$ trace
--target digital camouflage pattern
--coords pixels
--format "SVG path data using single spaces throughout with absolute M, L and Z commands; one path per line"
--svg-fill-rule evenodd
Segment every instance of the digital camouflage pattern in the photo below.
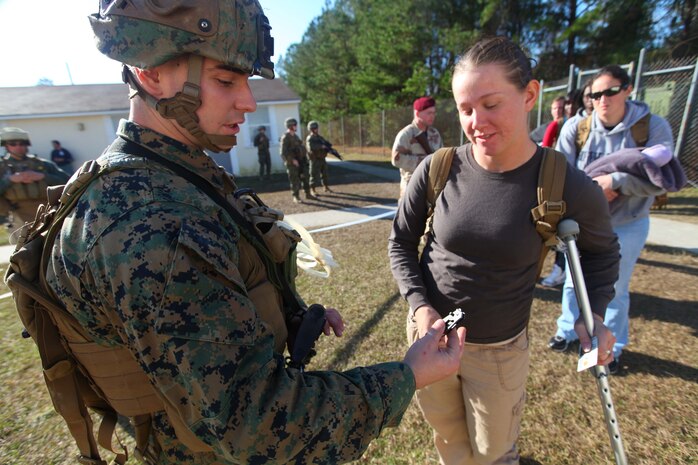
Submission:
M 297 134 L 292 134 L 287 131 L 281 136 L 280 153 L 285 165 L 293 197 L 298 197 L 300 188 L 302 182 L 304 191 L 308 196 L 310 194 L 309 173 L 309 166 L 305 148 L 302 141 Z M 293 165 L 293 160 L 298 161 L 298 166 Z
M 302 372 L 286 368 L 283 356 L 275 347 L 273 326 L 261 317 L 250 297 L 254 289 L 247 286 L 248 272 L 263 265 L 241 236 L 237 225 L 211 198 L 160 164 L 126 154 L 107 151 L 98 161 L 123 167 L 97 179 L 85 192 L 65 222 L 53 250 L 46 279 L 59 298 L 99 344 L 126 345 L 158 391 L 169 400 L 189 429 L 215 452 L 194 453 L 179 442 L 165 412 L 153 414 L 155 436 L 162 449 L 159 464 L 194 464 L 339 463 L 357 459 L 381 429 L 398 423 L 416 388 L 411 370 L 403 363 L 388 363 L 341 372 Z M 202 176 L 230 200 L 236 187 L 231 177 L 206 154 L 130 122 L 122 121 L 117 133 Z
M 259 3 L 255 0 L 233 1 L 229 0 L 198 2 L 184 1 L 172 2 L 164 9 L 150 0 L 132 0 L 125 2 L 100 0 L 100 13 L 89 16 L 100 52 L 117 61 L 145 69 L 162 64 L 178 56 L 191 53 L 214 59 L 244 72 L 272 79 L 274 75 L 274 67 L 270 57 L 274 54 L 269 23 Z

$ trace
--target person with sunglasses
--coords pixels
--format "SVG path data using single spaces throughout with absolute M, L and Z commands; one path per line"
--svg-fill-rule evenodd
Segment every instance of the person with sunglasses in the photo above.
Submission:
M 28 132 L 16 127 L 6 127 L 0 130 L 0 146 L 5 147 L 6 153 L 0 161 L 0 197 L 0 215 L 5 216 L 11 213 L 11 221 L 7 224 L 8 228 L 19 228 L 26 222 L 34 220 L 38 206 L 46 201 L 46 187 L 63 184 L 68 181 L 69 175 L 52 162 L 29 153 L 30 140 Z
M 660 144 L 673 152 L 674 143 L 670 125 L 664 118 L 650 113 L 648 105 L 642 102 L 628 100 L 633 90 L 628 74 L 620 66 L 612 65 L 603 68 L 592 78 L 590 95 L 594 109 L 591 117 L 588 136 L 582 146 L 577 150 L 579 123 L 585 117 L 578 115 L 563 126 L 556 149 L 566 155 L 570 163 L 582 170 L 596 160 L 623 149 L 639 147 L 633 135 L 633 127 L 637 124 L 647 124 L 647 139 L 642 146 L 651 147 Z M 643 248 L 649 232 L 649 212 L 655 195 L 662 194 L 663 190 L 643 179 L 624 172 L 615 172 L 593 178 L 602 189 L 609 203 L 614 202 L 611 214 L 613 227 L 621 246 L 621 258 L 619 276 L 615 286 L 615 296 L 606 309 L 604 324 L 611 329 L 617 339 L 613 349 L 614 360 L 609 365 L 610 373 L 615 374 L 621 369 L 620 358 L 623 348 L 629 343 L 629 326 L 628 317 L 630 302 L 629 285 L 633 270 Z M 561 316 L 557 319 L 557 332 L 549 342 L 549 348 L 563 353 L 576 338 L 573 326 L 579 315 L 579 311 L 570 274 L 568 272 L 563 288 Z

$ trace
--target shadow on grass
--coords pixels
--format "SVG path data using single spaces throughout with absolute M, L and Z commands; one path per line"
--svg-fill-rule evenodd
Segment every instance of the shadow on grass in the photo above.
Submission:
M 659 267 L 694 276 L 698 276 L 698 267 L 694 267 L 669 263 L 657 260 L 651 260 L 646 258 L 640 257 L 637 263 L 649 266 Z M 648 244 L 644 247 L 647 251 L 671 255 L 682 255 L 688 251 L 684 249 L 666 246 L 652 245 Z
M 660 358 L 647 354 L 624 350 L 620 360 L 622 368 L 618 374 L 612 377 L 622 377 L 631 374 L 646 374 L 654 376 L 658 378 L 677 378 L 694 383 L 698 383 L 698 370 L 697 368 L 674 361 Z
M 336 353 L 329 363 L 330 368 L 340 363 L 346 363 L 351 356 L 356 352 L 363 341 L 368 338 L 374 328 L 383 318 L 387 312 L 401 298 L 399 293 L 395 293 L 385 301 L 369 319 L 364 322 L 352 338 L 348 340 L 341 350 Z
M 645 294 L 631 293 L 631 305 L 629 313 L 631 318 L 641 317 L 647 320 L 653 320 L 679 324 L 692 329 L 694 335 L 698 335 L 698 312 L 696 312 L 696 303 L 693 301 L 681 301 L 663 298 Z
M 520 457 L 520 465 L 543 465 L 543 463 L 538 461 L 537 460 L 530 457 L 522 457 L 524 456 Z

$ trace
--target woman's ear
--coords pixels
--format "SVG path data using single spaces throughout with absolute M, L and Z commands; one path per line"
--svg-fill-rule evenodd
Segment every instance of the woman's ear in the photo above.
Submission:
M 525 98 L 524 102 L 525 104 L 526 111 L 530 112 L 537 103 L 538 97 L 540 90 L 540 82 L 534 79 L 529 82 L 524 90 Z

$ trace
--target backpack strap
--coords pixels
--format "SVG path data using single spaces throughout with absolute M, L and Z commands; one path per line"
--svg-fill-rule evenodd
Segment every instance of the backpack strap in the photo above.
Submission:
M 537 196 L 538 205 L 531 210 L 532 215 L 536 230 L 544 242 L 537 270 L 537 277 L 539 277 L 546 257 L 549 250 L 557 245 L 557 224 L 566 212 L 566 204 L 563 198 L 563 194 L 567 165 L 567 161 L 564 155 L 551 148 L 544 148 L 543 157 L 538 177 Z
M 45 381 L 55 409 L 63 418 L 80 451 L 77 462 L 87 465 L 107 465 L 101 458 L 93 432 L 93 423 L 83 395 L 91 387 L 72 358 L 58 328 L 57 318 L 74 328 L 79 328 L 73 316 L 60 306 L 41 271 L 51 252 L 53 242 L 67 214 L 72 210 L 77 199 L 91 181 L 103 173 L 96 162 L 90 160 L 81 167 L 74 181 L 66 186 L 56 186 L 49 189 L 49 204 L 41 207 L 33 224 L 22 231 L 19 244 L 11 257 L 5 281 L 17 300 L 17 308 L 27 332 L 36 342 L 41 360 Z M 99 429 L 111 437 L 116 418 L 116 412 L 110 411 L 107 402 L 99 402 L 100 409 L 104 408 L 109 418 Z M 122 464 L 128 459 L 124 449 L 123 453 L 115 453 L 114 464 Z M 25 315 L 20 308 L 30 307 L 35 310 Z M 57 200 L 59 191 L 61 201 Z
M 427 192 L 427 205 L 428 209 L 427 218 L 427 232 L 431 231 L 433 222 L 433 218 L 435 203 L 445 186 L 456 149 L 456 147 L 446 147 L 439 149 L 433 153 L 429 168 Z
M 581 150 L 584 145 L 588 139 L 590 134 L 593 114 L 591 114 L 586 117 L 582 119 L 578 122 L 577 129 L 576 137 L 575 138 L 576 154 L 575 158 L 578 158 Z
M 648 141 L 649 137 L 649 131 L 651 114 L 649 112 L 638 120 L 630 129 L 632 138 L 635 142 L 637 148 L 645 147 Z

